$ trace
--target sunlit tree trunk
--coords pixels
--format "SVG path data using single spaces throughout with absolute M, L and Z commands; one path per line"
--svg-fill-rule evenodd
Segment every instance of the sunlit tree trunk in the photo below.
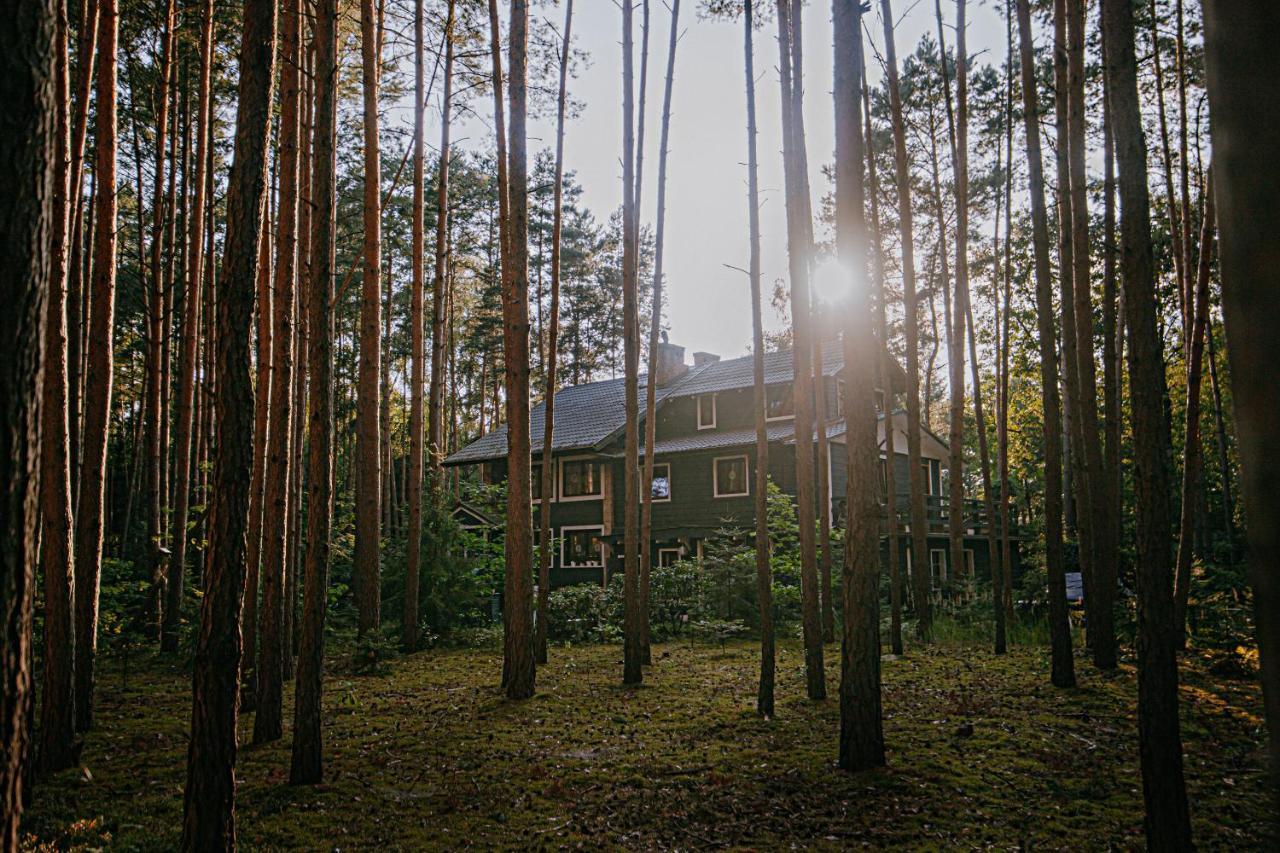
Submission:
M 276 261 L 274 273 L 271 395 L 262 543 L 261 588 L 257 698 L 253 740 L 258 744 L 281 738 L 283 733 L 282 687 L 287 649 L 283 628 L 285 604 L 285 567 L 289 504 L 289 483 L 292 452 L 293 317 L 296 279 L 298 156 L 300 88 L 300 13 L 298 0 L 284 0 L 281 6 L 281 80 L 278 164 L 279 187 L 276 232 Z
M 441 107 L 441 136 L 437 183 L 435 258 L 432 294 L 431 335 L 431 369 L 428 408 L 428 447 L 434 488 L 440 488 L 440 469 L 445 447 L 444 427 L 445 339 L 445 292 L 448 262 L 450 139 L 452 112 L 454 64 L 454 25 L 455 3 L 450 0 L 445 27 L 445 58 Z
M 650 642 L 650 580 L 652 533 L 652 488 L 654 461 L 656 391 L 657 384 L 652 378 L 657 376 L 657 355 L 661 330 L 667 162 L 671 108 L 676 50 L 679 37 L 679 0 L 672 3 L 666 78 L 664 92 L 659 154 L 657 212 L 647 375 L 651 378 L 646 384 L 644 474 L 642 478 L 641 550 L 639 587 L 642 655 L 645 664 L 651 663 Z M 647 57 L 648 2 L 645 6 L 645 64 Z M 641 128 L 643 128 L 643 105 L 641 111 Z M 644 85 L 642 81 L 641 96 L 643 101 Z
M 910 193 L 910 170 L 893 29 L 893 15 L 890 0 L 881 0 L 881 16 L 884 27 L 885 57 L 893 130 L 903 280 L 907 386 L 907 439 L 910 503 L 911 553 L 911 580 L 919 636 L 929 637 L 931 620 L 929 594 L 930 574 L 927 550 L 927 522 L 925 502 L 925 476 L 921 464 L 921 421 L 919 335 L 919 313 L 914 256 L 913 214 Z
M 508 466 L 509 488 L 506 518 L 506 562 L 503 603 L 506 620 L 504 647 L 506 695 L 513 699 L 532 697 L 535 684 L 535 664 L 532 631 L 532 569 L 529 410 L 528 305 L 527 94 L 528 0 L 511 0 L 509 56 L 510 76 L 509 93 L 510 120 L 508 149 L 509 211 L 506 233 L 508 269 L 504 269 L 503 319 L 508 437 Z
M 879 348 L 878 376 L 881 384 L 882 413 L 885 425 L 884 460 L 885 486 L 885 529 L 890 580 L 890 645 L 893 655 L 904 654 L 902 635 L 902 576 L 899 563 L 901 558 L 899 537 L 895 437 L 895 395 L 893 381 L 896 371 L 888 346 L 887 293 L 879 202 L 880 191 L 874 152 L 874 132 L 864 52 L 861 67 L 864 128 L 870 215 L 869 239 L 875 298 L 876 330 Z
M 264 215 L 260 222 L 261 231 L 258 244 L 256 325 L 257 329 L 254 396 L 255 400 L 255 417 L 253 429 L 254 450 L 251 467 L 246 551 L 247 568 L 243 628 L 243 653 L 241 665 L 244 688 L 240 695 L 245 711 L 255 710 L 257 697 L 258 638 L 262 540 L 269 416 L 272 351 L 272 320 L 273 304 L 271 262 L 271 227 L 265 201 Z
M 1034 266 L 1043 412 L 1044 498 L 1045 561 L 1050 602 L 1051 660 L 1051 682 L 1057 687 L 1073 687 L 1075 682 L 1062 555 L 1062 423 L 1058 381 L 1058 363 L 1049 257 L 1048 215 L 1043 192 L 1044 178 L 1038 117 L 1039 111 L 1034 62 L 1029 0 L 1017 0 L 1023 109 L 1033 233 Z
M 567 82 L 571 45 L 573 0 L 567 0 L 560 58 L 553 198 L 553 215 L 551 257 L 550 311 L 547 355 L 544 368 L 545 396 L 544 432 L 542 446 L 540 524 L 539 549 L 539 578 L 535 643 L 537 664 L 547 662 L 548 614 L 552 552 L 551 546 L 550 503 L 555 486 L 555 474 L 551 451 L 554 434 L 554 401 L 557 385 L 561 260 L 562 209 L 564 152 L 564 131 L 567 96 Z M 661 301 L 655 295 L 655 307 Z M 647 465 L 651 465 L 650 457 L 646 455 Z M 655 375 L 651 366 L 649 376 Z
M 1138 89 L 1133 7 L 1127 0 L 1103 0 L 1103 32 L 1107 46 L 1106 73 L 1119 172 L 1121 247 L 1121 268 L 1128 328 L 1130 386 L 1135 473 L 1138 610 L 1138 722 L 1148 847 L 1161 850 L 1191 849 L 1190 824 L 1185 788 L 1178 711 L 1178 678 L 1175 644 L 1174 608 L 1169 548 L 1171 537 L 1168 464 L 1169 442 L 1163 407 L 1163 362 L 1156 314 L 1155 277 L 1151 237 L 1147 158 Z
M 754 60 L 753 52 L 754 0 L 744 0 L 744 61 L 747 110 L 748 164 L 748 206 L 750 250 L 749 271 L 751 290 L 753 326 L 753 394 L 756 462 L 754 503 L 756 584 L 760 624 L 761 650 L 760 674 L 757 693 L 757 714 L 766 718 L 774 716 L 775 670 L 775 642 L 773 621 L 771 551 L 767 520 L 768 448 L 765 406 L 764 342 L 762 312 L 761 240 Z
M 843 340 L 846 387 L 847 512 L 843 585 L 843 625 L 840 700 L 841 714 L 838 765 L 851 772 L 885 765 L 881 706 L 879 616 L 880 537 L 876 400 L 877 346 L 869 288 L 856 286 L 850 289 Z M 861 0 L 833 0 L 834 38 L 835 188 L 837 253 L 842 272 L 858 281 L 865 280 L 867 242 L 863 184 L 864 144 L 860 97 L 862 66 Z
M 99 38 L 95 106 L 95 230 L 90 322 L 86 345 L 88 355 L 85 382 L 82 467 L 76 517 L 76 644 L 76 726 L 81 732 L 91 728 L 104 526 L 104 494 L 113 371 L 113 339 L 116 278 L 117 212 L 117 56 L 118 10 L 116 0 L 99 0 Z
M 275 0 L 246 0 L 240 51 L 235 147 L 227 195 L 227 231 L 223 262 L 223 287 L 218 298 L 218 443 L 214 463 L 209 563 L 193 672 L 193 700 L 182 835 L 183 850 L 235 849 L 236 843 L 234 800 L 242 605 L 245 593 L 248 474 L 253 455 L 252 432 L 255 405 L 250 375 L 250 338 L 267 180 L 268 145 L 275 72 L 276 8 Z
M 636 184 L 635 116 L 633 72 L 633 26 L 631 5 L 623 4 L 623 199 L 622 256 L 623 324 L 626 422 L 624 440 L 624 622 L 623 631 L 624 661 L 623 684 L 638 685 L 643 680 L 643 664 L 639 591 L 640 547 L 638 396 L 639 344 L 637 238 L 638 234 Z M 508 366 L 508 392 L 510 401 L 513 375 Z M 508 435 L 517 426 L 509 417 Z M 512 253 L 519 251 L 513 234 Z M 513 173 L 513 203 L 516 178 Z
M 800 0 L 777 0 L 780 63 L 781 108 L 791 310 L 797 514 L 801 563 L 801 603 L 807 694 L 813 700 L 825 698 L 826 692 L 815 542 L 816 506 L 813 435 L 814 417 L 810 289 L 812 254 L 812 229 L 802 113 L 802 62 Z
M 335 179 L 336 175 L 335 149 L 337 85 L 337 0 L 321 0 L 316 5 L 314 82 L 316 97 L 312 161 L 313 175 L 310 187 L 311 231 L 308 254 L 311 277 L 308 296 L 308 459 L 304 597 L 296 678 L 294 728 L 290 776 L 291 784 L 316 784 L 322 779 L 321 700 L 324 648 L 324 629 L 327 606 L 333 488 L 334 401 L 333 379 Z
M 356 419 L 356 526 L 353 578 L 357 604 L 357 630 L 360 637 L 378 628 L 380 621 L 380 515 L 381 463 L 379 374 L 381 358 L 381 290 L 382 286 L 381 185 L 378 103 L 380 55 L 374 0 L 362 0 L 360 8 L 363 79 L 363 263 L 362 272 Z
M 194 405 L 202 303 L 202 278 L 207 172 L 207 163 L 210 151 L 210 95 L 213 49 L 213 0 L 205 0 L 202 4 L 200 38 L 200 59 L 194 201 L 189 212 L 188 232 L 189 246 L 185 268 L 186 292 L 184 303 L 183 337 L 178 359 L 178 396 L 176 410 L 174 509 L 170 538 L 173 546 L 167 581 L 161 640 L 161 651 L 176 652 L 184 589 L 187 551 L 191 537 L 188 531 L 191 485 L 191 456 L 193 447 Z
M 36 756 L 37 769 L 45 774 L 75 765 L 77 754 L 74 723 L 74 577 L 68 433 L 67 324 L 66 320 L 69 220 L 69 113 L 68 24 L 65 0 L 55 2 L 54 72 L 53 79 L 52 189 L 48 242 L 50 261 L 45 313 L 41 416 L 40 469 L 41 545 L 44 580 L 44 631 L 42 704 Z

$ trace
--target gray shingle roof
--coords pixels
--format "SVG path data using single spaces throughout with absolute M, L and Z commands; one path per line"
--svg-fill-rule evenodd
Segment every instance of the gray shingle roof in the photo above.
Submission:
M 754 445 L 756 438 L 754 426 L 732 430 L 708 430 L 660 441 L 655 444 L 655 456 L 684 452 Z M 794 426 L 792 421 L 768 423 L 765 429 L 770 443 L 790 443 L 794 441 Z M 843 420 L 827 423 L 827 435 L 829 439 L 842 435 L 845 430 L 845 424 Z M 640 453 L 643 457 L 643 446 Z
M 673 385 L 668 396 L 678 397 L 750 387 L 753 385 L 753 356 L 747 356 L 715 362 L 688 374 Z M 765 384 L 774 384 L 792 381 L 793 375 L 793 352 L 789 349 L 781 352 L 767 352 L 764 357 Z M 824 376 L 835 375 L 844 364 L 841 341 L 826 341 L 823 346 L 822 372 Z
M 612 434 L 625 423 L 625 379 L 619 378 L 561 388 L 556 394 L 553 448 L 554 452 L 593 448 Z M 505 424 L 445 458 L 444 465 L 466 464 L 504 457 L 507 453 L 507 428 Z M 531 409 L 530 418 L 531 449 L 534 454 L 541 454 L 545 427 L 545 403 L 540 403 Z M 643 375 L 640 382 L 640 397 L 642 407 L 646 384 Z M 658 389 L 658 399 L 664 398 L 670 389 Z
M 595 448 L 624 426 L 625 420 L 625 379 L 619 378 L 562 388 L 556 393 L 554 452 Z M 752 387 L 753 383 L 753 356 L 747 355 L 694 368 L 668 386 L 658 390 L 657 400 Z M 467 464 L 504 457 L 507 452 L 507 433 L 505 424 L 446 458 L 444 465 Z M 712 432 L 678 438 L 659 444 L 655 451 L 666 453 L 679 451 L 665 448 L 664 444 L 694 442 L 687 449 L 752 444 L 755 430 L 748 428 L 743 439 L 735 434 L 744 431 Z M 792 350 L 765 353 L 765 384 L 789 382 L 793 377 Z M 843 367 L 843 349 L 839 339 L 823 343 L 821 368 L 824 376 L 834 376 Z M 540 403 L 531 410 L 530 428 L 532 453 L 541 454 L 544 428 L 544 405 Z M 770 425 L 770 441 L 791 439 L 790 423 Z M 646 377 L 642 375 L 640 382 L 642 407 Z M 786 439 L 773 437 L 784 430 L 788 433 Z

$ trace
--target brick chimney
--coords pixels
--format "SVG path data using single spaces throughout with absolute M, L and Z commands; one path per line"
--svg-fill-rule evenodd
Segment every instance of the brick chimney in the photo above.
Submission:
M 656 368 L 656 380 L 659 387 L 665 386 L 684 375 L 690 369 L 684 362 L 684 347 L 661 341 L 658 345 Z
M 716 363 L 721 360 L 719 355 L 708 352 L 700 351 L 693 354 L 694 364 L 694 368 L 700 368 L 710 364 Z

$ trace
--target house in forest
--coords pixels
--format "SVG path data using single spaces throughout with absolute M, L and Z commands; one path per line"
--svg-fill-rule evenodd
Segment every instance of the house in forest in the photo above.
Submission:
M 657 358 L 651 560 L 655 566 L 700 554 L 707 539 L 725 527 L 753 528 L 755 447 L 752 356 L 726 360 L 705 352 L 694 353 L 692 366 L 684 362 L 684 347 L 662 342 Z M 540 403 L 531 410 L 532 488 L 535 537 L 541 508 L 541 465 L 553 464 L 555 488 L 550 500 L 551 531 L 555 541 L 551 577 L 554 586 L 585 582 L 605 582 L 623 567 L 624 378 L 563 387 L 556 394 L 553 445 L 549 454 L 542 451 L 545 406 Z M 979 501 L 965 500 L 965 567 L 948 567 L 947 444 L 922 427 L 922 466 L 925 470 L 930 565 L 937 587 L 954 578 L 988 575 L 989 559 L 985 512 Z M 840 341 L 828 341 L 822 348 L 819 410 L 824 419 L 829 458 L 821 461 L 815 439 L 815 462 L 828 466 L 827 494 L 818 496 L 817 512 L 826 512 L 834 529 L 843 526 L 846 480 L 843 405 L 843 353 Z M 785 493 L 796 495 L 793 365 L 790 349 L 765 355 L 766 423 L 770 445 L 769 476 Z M 886 429 L 893 427 L 901 567 L 909 570 L 909 486 L 905 412 L 896 409 L 879 417 L 879 440 L 883 449 Z M 479 466 L 483 481 L 500 482 L 506 478 L 507 437 L 505 424 L 445 458 L 445 466 Z M 893 379 L 891 399 L 906 388 L 900 368 Z M 642 410 L 647 377 L 639 377 Z M 886 462 L 882 450 L 881 487 L 883 495 Z M 1011 536 L 1016 568 L 1017 534 Z

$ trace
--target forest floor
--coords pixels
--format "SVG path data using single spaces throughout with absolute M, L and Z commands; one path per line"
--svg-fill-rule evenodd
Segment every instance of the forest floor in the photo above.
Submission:
M 622 689 L 620 651 L 616 646 L 553 647 L 532 701 L 507 702 L 497 688 L 502 658 L 490 650 L 433 650 L 393 660 L 383 676 L 351 675 L 350 647 L 339 645 L 330 661 L 324 696 L 325 783 L 312 787 L 288 786 L 289 740 L 239 751 L 237 831 L 243 849 L 662 848 L 901 847 L 910 848 L 1137 849 L 1143 846 L 1142 800 L 1134 713 L 1136 686 L 1132 662 L 1106 677 L 1078 658 L 1079 688 L 1065 691 L 1049 687 L 1047 650 L 1023 647 L 1002 658 L 974 648 L 933 646 L 883 663 L 887 769 L 850 776 L 834 767 L 838 719 L 838 649 L 827 647 L 828 700 L 811 703 L 803 695 L 802 652 L 794 640 L 779 645 L 777 715 L 764 721 L 753 714 L 759 652 L 744 640 L 726 645 L 657 645 L 643 687 Z M 100 677 L 100 710 L 84 751 L 84 765 L 38 785 L 24 825 L 30 847 L 176 850 L 181 830 L 190 672 L 170 662 L 133 660 L 126 688 L 117 658 Z M 1215 675 L 1206 659 L 1185 661 L 1182 709 L 1187 781 L 1197 844 L 1203 849 L 1264 850 L 1268 809 L 1262 774 L 1260 689 L 1256 680 Z M 241 716 L 244 741 L 250 740 L 251 717 Z

